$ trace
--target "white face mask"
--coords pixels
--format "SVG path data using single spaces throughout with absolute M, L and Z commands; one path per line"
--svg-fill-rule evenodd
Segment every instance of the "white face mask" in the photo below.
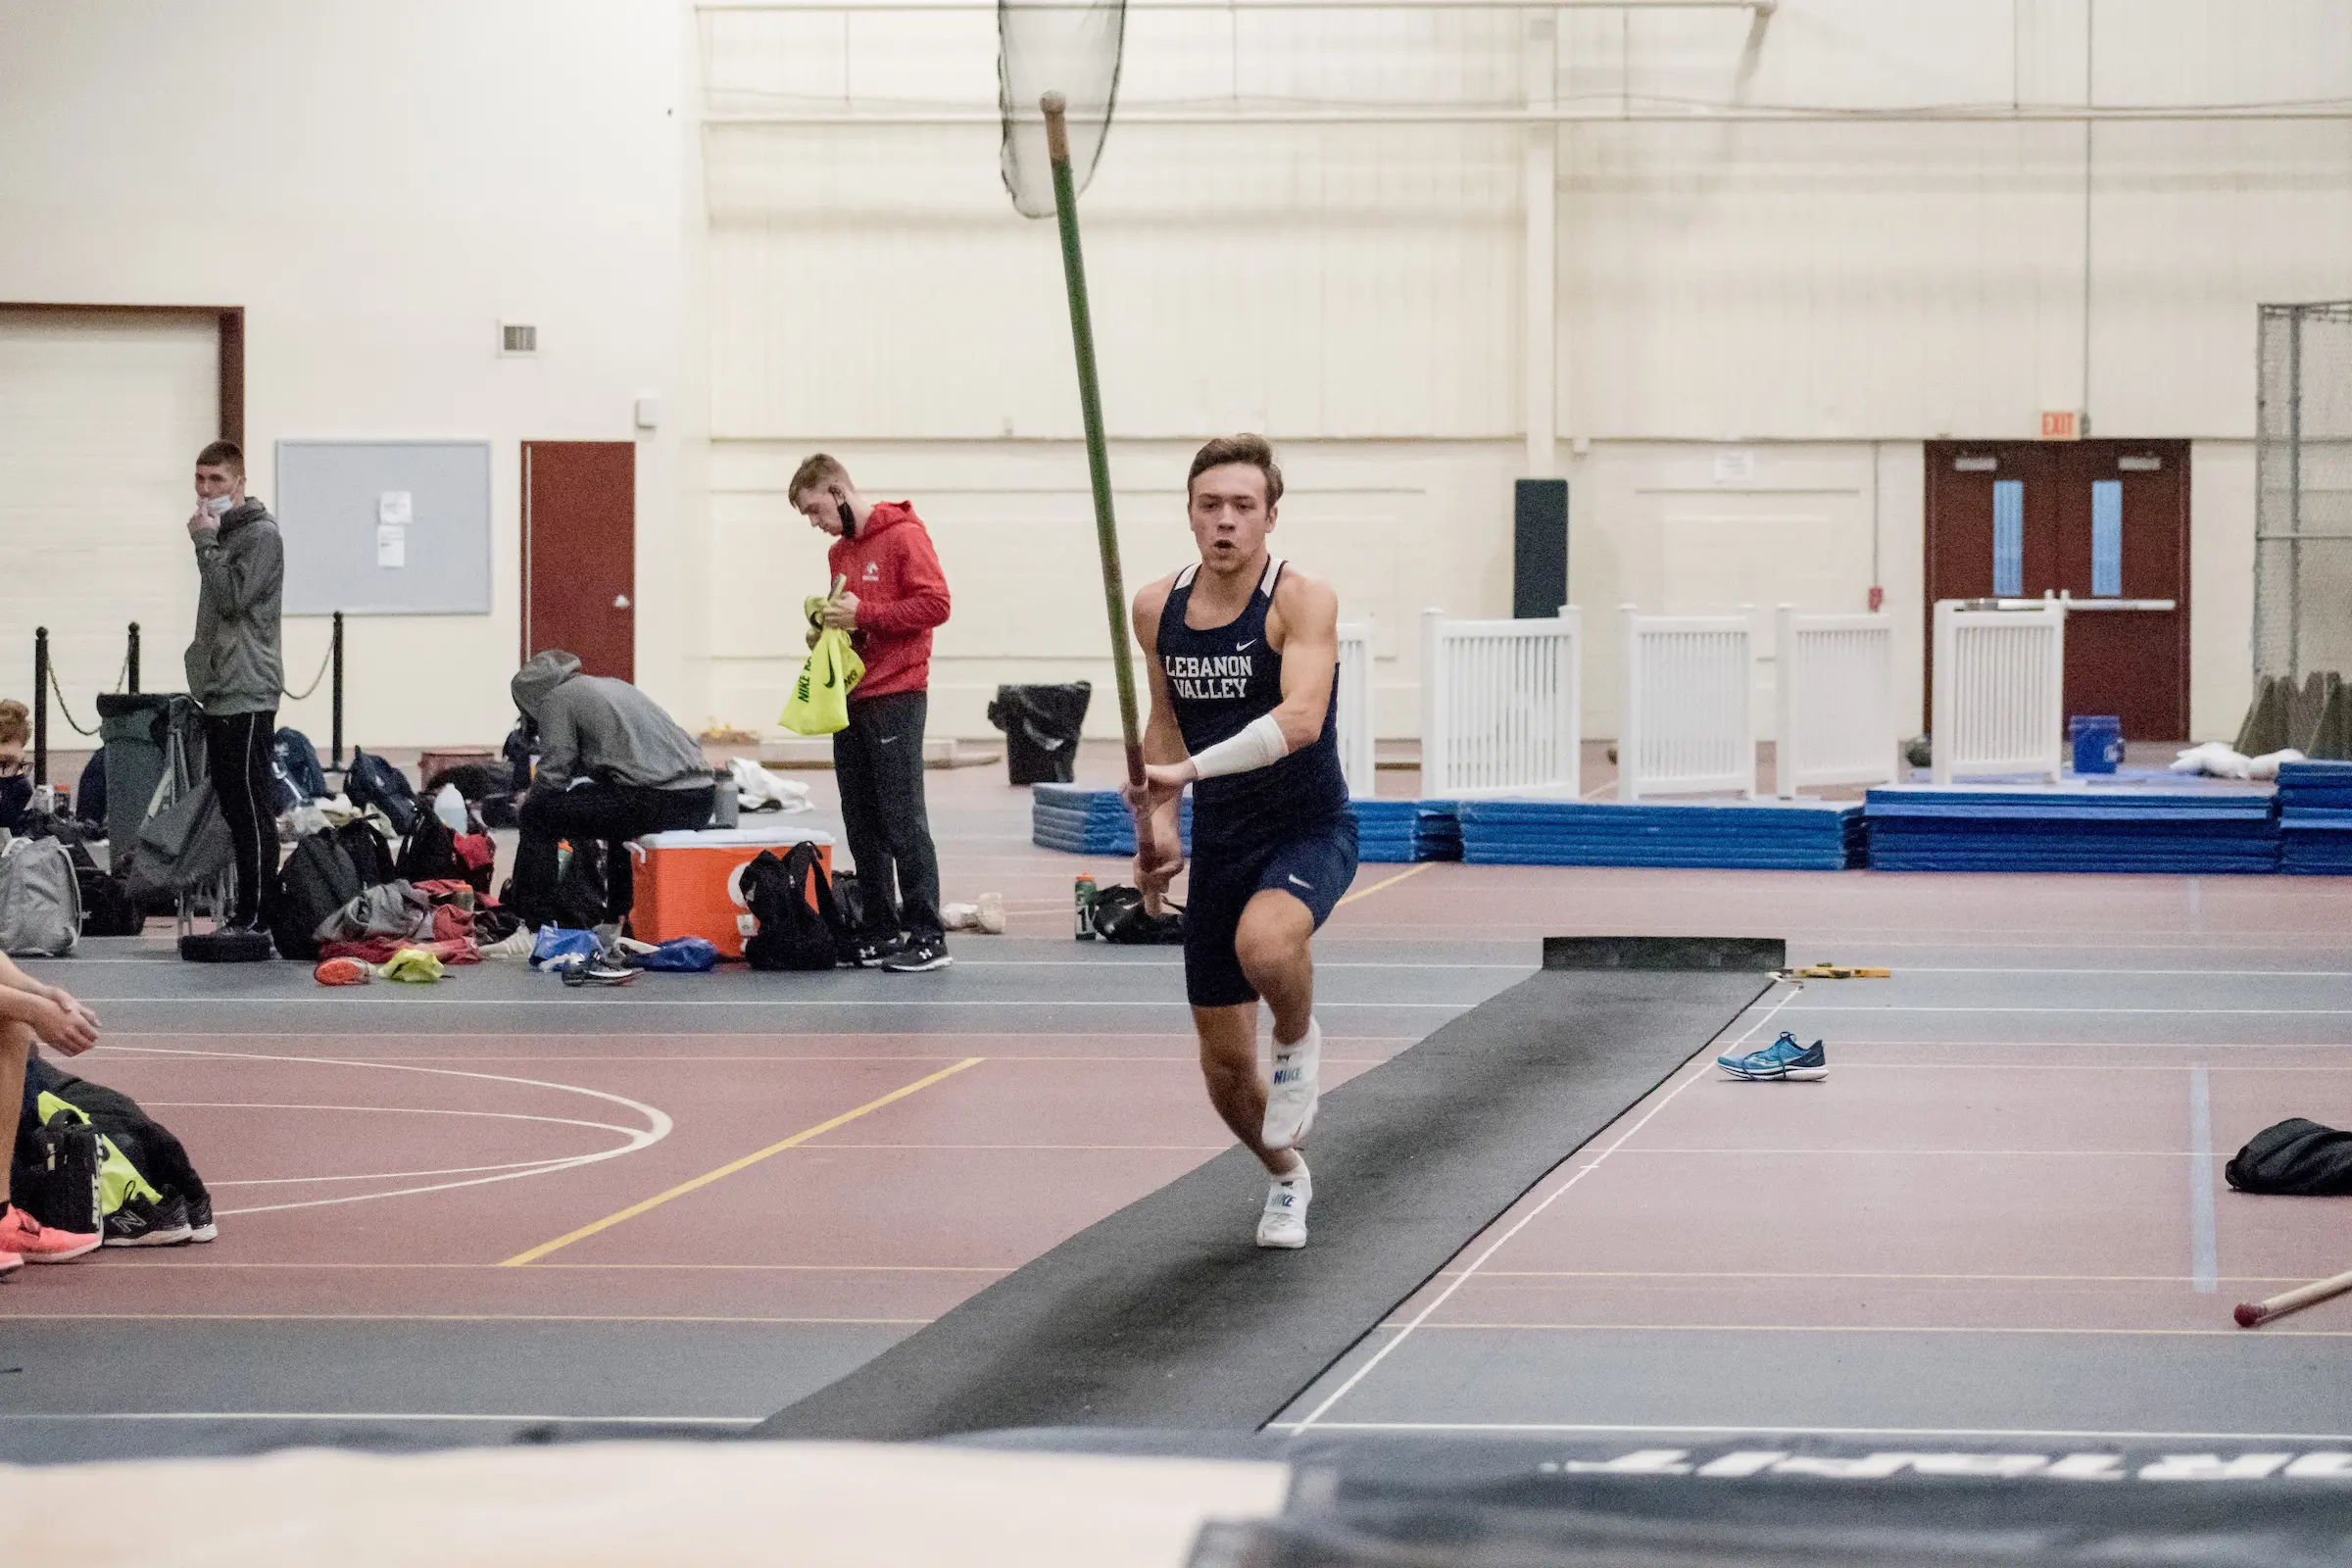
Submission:
M 225 494 L 203 499 L 202 508 L 216 517 L 223 516 L 235 504 L 232 496 Z

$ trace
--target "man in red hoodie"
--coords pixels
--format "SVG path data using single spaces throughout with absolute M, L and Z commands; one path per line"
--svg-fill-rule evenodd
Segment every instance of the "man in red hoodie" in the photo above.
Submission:
M 858 961 L 898 973 L 939 970 L 951 962 L 942 928 L 938 860 L 927 821 L 923 747 L 932 630 L 950 617 L 949 588 L 926 528 L 907 503 L 868 503 L 837 460 L 820 453 L 803 462 L 790 482 L 791 503 L 819 530 L 836 538 L 829 552 L 830 573 L 845 585 L 824 611 L 824 625 L 850 630 L 865 670 L 850 697 L 848 726 L 834 735 L 834 756 L 845 832 L 862 891 L 865 921 Z

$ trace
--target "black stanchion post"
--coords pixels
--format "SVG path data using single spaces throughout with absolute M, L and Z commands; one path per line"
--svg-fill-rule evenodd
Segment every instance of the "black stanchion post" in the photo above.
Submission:
M 331 638 L 332 723 L 331 737 L 332 757 L 331 765 L 338 770 L 343 766 L 344 731 L 344 612 L 336 612 L 332 615 Z
M 126 685 L 127 692 L 135 695 L 141 690 L 141 636 L 139 622 L 133 621 L 128 623 L 125 665 Z
M 36 787 L 48 782 L 47 758 L 47 728 L 49 684 L 50 680 L 48 631 L 45 626 L 36 627 L 34 647 L 33 763 L 33 782 Z

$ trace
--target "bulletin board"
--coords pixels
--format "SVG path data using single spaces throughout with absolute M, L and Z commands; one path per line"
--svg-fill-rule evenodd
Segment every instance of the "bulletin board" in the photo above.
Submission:
M 492 608 L 491 546 L 492 484 L 490 444 L 485 441 L 392 441 L 285 440 L 276 445 L 275 492 L 269 499 L 285 540 L 284 612 L 291 614 L 359 613 L 488 613 Z

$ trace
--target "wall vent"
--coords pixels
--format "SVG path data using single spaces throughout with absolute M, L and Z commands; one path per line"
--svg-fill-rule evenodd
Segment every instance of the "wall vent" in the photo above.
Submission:
M 501 355 L 514 357 L 535 356 L 537 349 L 537 328 L 532 324 L 501 323 Z

